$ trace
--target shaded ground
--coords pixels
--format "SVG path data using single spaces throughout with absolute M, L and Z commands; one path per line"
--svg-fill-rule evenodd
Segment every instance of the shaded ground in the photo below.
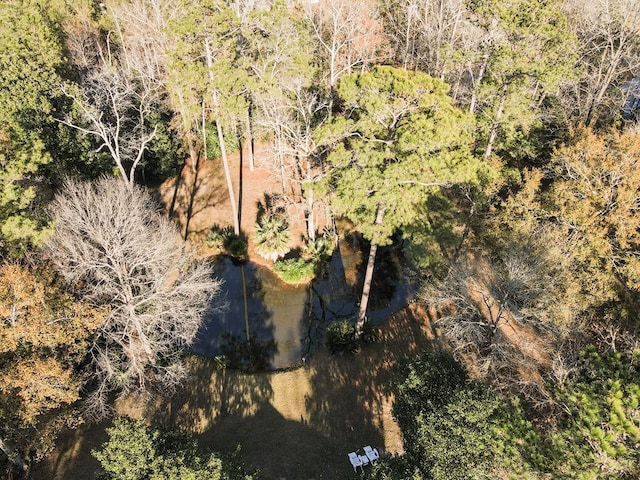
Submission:
M 217 368 L 212 360 L 194 357 L 189 361 L 190 375 L 183 389 L 169 400 L 158 398 L 132 398 L 116 403 L 119 413 L 143 417 L 156 424 L 169 424 L 195 434 L 203 447 L 218 451 L 233 451 L 240 445 L 242 458 L 247 468 L 259 470 L 263 479 L 346 479 L 355 477 L 346 454 L 366 445 L 376 446 L 382 453 L 402 452 L 401 434 L 391 415 L 392 395 L 389 389 L 398 360 L 412 356 L 432 342 L 433 336 L 428 313 L 416 304 L 412 304 L 381 324 L 381 339 L 355 355 L 330 355 L 322 350 L 296 369 L 251 375 Z M 202 161 L 197 173 L 186 167 L 177 188 L 174 180 L 165 183 L 159 190 L 161 200 L 181 224 L 183 235 L 193 238 L 203 237 L 214 224 L 225 226 L 232 224 L 228 194 L 220 160 Z M 105 424 L 85 425 L 62 436 L 55 451 L 31 472 L 30 479 L 41 480 L 93 479 L 98 464 L 89 453 L 106 441 Z M 280 183 L 259 167 L 251 173 L 246 164 L 240 169 L 240 154 L 234 154 L 230 159 L 237 194 L 240 198 L 241 228 L 251 241 L 254 225 L 267 193 L 270 198 L 281 192 Z M 303 213 L 291 207 L 287 214 L 295 242 L 299 243 L 305 228 Z M 255 261 L 261 261 L 253 252 L 250 242 L 249 256 Z M 242 193 L 238 190 L 240 174 L 243 186 Z
M 346 454 L 369 444 L 384 452 L 393 453 L 402 451 L 401 436 L 391 414 L 392 396 L 389 390 L 395 367 L 400 359 L 412 356 L 431 343 L 432 333 L 427 313 L 415 303 L 381 324 L 380 342 L 369 346 L 356 355 L 331 355 L 321 351 L 295 369 L 251 375 L 217 368 L 212 360 L 194 357 L 189 361 L 190 375 L 183 389 L 169 400 L 158 398 L 130 398 L 115 405 L 120 413 L 143 417 L 156 424 L 169 424 L 195 434 L 203 447 L 218 451 L 233 451 L 240 445 L 242 458 L 247 468 L 259 470 L 264 479 L 346 479 L 355 476 Z M 197 173 L 186 167 L 177 189 L 175 180 L 167 182 L 159 189 L 161 200 L 181 224 L 183 235 L 196 239 L 205 235 L 212 225 L 231 225 L 232 221 L 228 195 L 220 160 L 202 161 Z M 105 441 L 107 424 L 85 425 L 62 436 L 55 451 L 32 471 L 30 478 L 37 480 L 92 479 L 98 464 L 89 453 Z M 236 194 L 240 196 L 241 226 L 250 241 L 257 217 L 267 195 L 271 198 L 282 191 L 279 182 L 259 168 L 251 172 L 245 164 L 240 170 L 240 154 L 231 155 L 231 168 L 235 178 Z M 305 229 L 303 213 L 293 208 L 286 213 L 297 243 Z M 243 186 L 242 192 L 238 191 L 240 173 Z M 260 261 L 253 253 L 250 245 L 250 258 Z
M 214 225 L 223 226 L 233 226 L 233 220 L 229 195 L 224 175 L 221 159 L 203 160 L 199 161 L 197 172 L 187 165 L 183 170 L 181 177 L 169 180 L 162 184 L 159 190 L 160 199 L 166 208 L 181 226 L 182 235 L 194 240 L 201 240 Z M 235 196 L 238 202 L 241 233 L 250 239 L 249 255 L 254 262 L 268 263 L 255 254 L 251 240 L 254 234 L 254 226 L 260 214 L 271 205 L 274 210 L 280 205 L 286 210 L 282 212 L 289 224 L 292 234 L 292 247 L 299 246 L 306 231 L 306 225 L 302 206 L 281 201 L 283 191 L 281 182 L 265 168 L 269 163 L 269 152 L 266 146 L 258 144 L 255 151 L 256 167 L 252 172 L 249 168 L 245 153 L 242 157 L 239 152 L 229 155 L 229 161 Z M 317 209 L 316 229 L 321 231 L 326 222 L 319 205 Z M 288 197 L 293 200 L 297 198 L 293 192 L 287 191 Z
M 369 444 L 386 453 L 402 452 L 402 443 L 398 428 L 391 415 L 392 395 L 389 388 L 399 360 L 413 356 L 421 349 L 431 344 L 433 336 L 427 311 L 413 303 L 382 324 L 380 340 L 354 355 L 329 355 L 322 351 L 299 368 L 288 371 L 249 375 L 233 371 L 216 369 L 211 360 L 193 358 L 190 362 L 191 374 L 183 390 L 169 400 L 142 398 L 130 398 L 117 404 L 119 413 L 144 417 L 154 423 L 174 425 L 196 434 L 201 445 L 219 451 L 232 451 L 241 444 L 241 456 L 247 468 L 259 470 L 264 479 L 349 479 L 355 477 L 346 453 Z M 57 450 L 33 472 L 31 478 L 45 480 L 91 479 L 97 464 L 90 456 L 90 449 L 98 447 L 105 438 L 105 423 L 75 430 L 62 439 Z

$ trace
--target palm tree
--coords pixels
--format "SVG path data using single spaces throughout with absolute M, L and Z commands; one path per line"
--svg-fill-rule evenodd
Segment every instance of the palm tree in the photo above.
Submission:
M 279 258 L 283 256 L 290 250 L 291 232 L 285 219 L 279 216 L 269 215 L 261 218 L 259 222 L 255 225 L 255 236 L 256 250 L 259 255 L 274 262 Z

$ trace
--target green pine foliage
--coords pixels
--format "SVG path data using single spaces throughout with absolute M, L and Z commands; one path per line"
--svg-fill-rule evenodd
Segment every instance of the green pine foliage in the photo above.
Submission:
M 395 389 L 397 397 L 392 408 L 403 434 L 405 453 L 402 460 L 396 459 L 392 461 L 392 470 L 410 472 L 411 476 L 401 476 L 392 478 L 457 479 L 495 478 L 496 472 L 510 462 L 520 465 L 524 463 L 519 460 L 521 456 L 512 427 L 507 420 L 512 411 L 490 387 L 469 380 L 463 366 L 446 353 L 424 351 L 420 357 L 404 366 Z M 380 466 L 380 471 L 388 473 L 389 466 Z M 377 469 L 372 478 L 379 474 Z
M 574 377 L 551 390 L 550 405 L 559 406 L 563 414 L 535 425 L 528 419 L 534 411 L 526 410 L 518 400 L 501 398 L 488 386 L 469 381 L 463 367 L 447 354 L 426 351 L 417 359 L 404 366 L 395 389 L 396 396 L 393 411 L 403 433 L 405 454 L 382 462 L 370 472 L 371 478 L 396 478 L 457 479 L 492 478 L 616 479 L 637 478 L 640 472 L 640 386 L 637 375 L 640 357 L 637 353 L 601 352 L 591 345 L 583 351 Z
M 51 129 L 54 122 L 52 114 L 56 97 L 61 96 L 57 88 L 63 83 L 59 73 L 63 65 L 63 50 L 59 23 L 50 15 L 49 2 L 21 1 L 4 3 L 0 8 L 0 244 L 19 253 L 28 245 L 41 243 L 47 233 L 47 226 L 39 207 L 41 181 L 36 181 L 37 176 L 42 173 L 44 166 L 53 160 L 52 154 L 47 150 L 46 139 L 42 134 L 44 130 Z
M 640 356 L 637 352 L 629 353 L 614 352 L 604 353 L 598 351 L 594 346 L 590 346 L 581 353 L 577 376 L 566 385 L 558 387 L 557 398 L 567 410 L 567 414 L 563 417 L 560 431 L 556 438 L 557 448 L 565 452 L 568 462 L 564 468 L 581 478 L 637 478 L 640 474 L 640 380 L 637 374 L 640 363 Z
M 383 245 L 389 243 L 392 234 L 424 217 L 422 210 L 429 196 L 438 194 L 443 188 L 459 183 L 477 184 L 490 168 L 472 156 L 470 149 L 475 119 L 452 106 L 446 83 L 420 72 L 412 72 L 388 66 L 375 66 L 371 72 L 347 75 L 342 78 L 337 89 L 343 114 L 333 119 L 326 127 L 319 130 L 318 140 L 331 148 L 328 156 L 329 172 L 316 187 L 320 194 L 331 194 L 331 203 L 336 212 L 349 218 L 363 235 L 374 244 Z M 384 221 L 380 224 L 375 223 L 378 206 L 384 207 Z
M 243 473 L 230 462 L 225 463 L 217 454 L 201 452 L 195 440 L 188 436 L 147 426 L 142 419 L 131 419 L 127 417 L 119 417 L 114 421 L 114 425 L 106 429 L 110 439 L 103 444 L 101 449 L 92 451 L 93 456 L 99 461 L 102 469 L 98 477 L 105 480 L 252 480 L 252 476 Z

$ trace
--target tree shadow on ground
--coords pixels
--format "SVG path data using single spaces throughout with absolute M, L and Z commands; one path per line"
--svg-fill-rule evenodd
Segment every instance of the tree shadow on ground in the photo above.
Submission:
M 194 356 L 187 359 L 188 377 L 183 387 L 170 398 L 152 397 L 132 397 L 118 401 L 116 407 L 120 414 L 146 418 L 152 424 L 168 426 L 195 434 L 202 448 L 231 453 L 241 444 L 240 457 L 248 470 L 259 470 L 261 480 L 328 478 L 337 480 L 354 478 L 354 473 L 346 454 L 366 445 L 377 447 L 381 453 L 402 451 L 401 435 L 391 417 L 392 385 L 398 362 L 404 358 L 413 358 L 420 350 L 431 346 L 433 338 L 427 312 L 417 304 L 412 304 L 380 325 L 380 339 L 353 355 L 330 355 L 323 351 L 318 352 L 301 367 L 285 371 L 250 374 L 219 367 L 214 360 Z M 59 448 L 35 479 L 50 480 L 76 478 L 93 479 L 92 471 L 97 465 L 89 453 L 91 448 L 98 448 L 107 439 L 104 430 L 109 422 L 72 432 L 68 440 L 61 441 Z
M 190 233 L 202 233 L 207 229 L 202 226 L 211 224 L 210 219 L 202 217 L 213 208 L 225 204 L 228 200 L 228 193 L 221 179 L 210 175 L 210 169 L 199 165 L 204 162 L 199 159 L 197 172 L 187 167 L 183 168 L 180 176 L 175 177 L 160 188 L 159 199 L 165 210 L 180 223 L 183 237 L 187 238 Z
M 381 451 L 401 451 L 401 439 L 391 415 L 391 407 L 393 398 L 392 385 L 396 375 L 396 367 L 401 359 L 414 357 L 422 349 L 433 346 L 433 336 L 426 312 L 415 303 L 389 318 L 379 329 L 377 342 L 363 348 L 355 354 L 340 354 L 330 355 L 325 352 L 319 353 L 313 361 L 323 364 L 315 369 L 311 378 L 311 391 L 306 400 L 306 406 L 309 416 L 309 425 L 326 436 L 334 439 L 345 459 L 347 453 L 367 445 L 375 446 Z
M 95 473 L 99 466 L 99 462 L 90 454 L 93 449 L 98 449 L 109 439 L 105 429 L 112 425 L 111 420 L 98 423 L 88 423 L 79 426 L 75 429 L 66 431 L 58 438 L 55 449 L 45 461 L 35 464 L 27 477 L 32 480 L 48 480 L 91 479 L 95 478 Z

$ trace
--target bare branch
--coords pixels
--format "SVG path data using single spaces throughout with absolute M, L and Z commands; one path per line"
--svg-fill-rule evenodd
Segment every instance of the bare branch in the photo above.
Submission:
M 84 295 L 85 300 L 98 305 L 108 306 L 110 310 L 91 349 L 92 366 L 96 373 L 97 386 L 88 401 L 88 407 L 99 417 L 107 412 L 106 395 L 112 391 L 145 390 L 157 382 L 175 384 L 182 370 L 179 357 L 182 348 L 193 341 L 204 315 L 211 307 L 212 298 L 219 291 L 219 282 L 212 277 L 209 264 L 193 262 L 173 224 L 159 214 L 150 196 L 143 189 L 135 187 L 131 190 L 124 182 L 105 178 L 93 184 L 67 181 L 60 195 L 55 198 L 51 208 L 57 227 L 48 245 L 51 258 L 68 281 Z

